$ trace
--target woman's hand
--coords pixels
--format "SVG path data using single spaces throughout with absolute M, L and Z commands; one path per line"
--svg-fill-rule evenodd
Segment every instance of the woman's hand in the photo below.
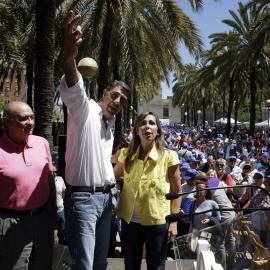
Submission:
M 174 222 L 170 223 L 168 231 L 167 240 L 168 240 L 167 243 L 169 243 L 173 240 L 172 239 L 176 237 L 177 233 L 177 222 Z
M 242 217 L 243 215 L 243 211 L 239 211 L 235 217 L 238 218 L 238 217 Z
M 209 223 L 210 221 L 210 219 L 205 219 L 200 222 L 204 225 L 205 225 Z

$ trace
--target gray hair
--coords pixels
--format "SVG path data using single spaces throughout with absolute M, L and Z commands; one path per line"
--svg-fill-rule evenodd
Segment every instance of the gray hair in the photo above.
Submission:
M 224 167 L 226 165 L 226 161 L 224 159 L 220 158 L 221 159 L 218 159 L 217 158 L 216 163 L 219 162 L 224 164 Z
M 5 107 L 3 113 L 3 117 L 6 117 L 11 118 L 15 115 L 14 114 L 12 107 L 12 103 L 8 103 Z
M 111 82 L 110 82 L 106 89 L 106 92 L 108 92 L 115 87 L 119 86 L 122 89 L 120 90 L 124 90 L 126 91 L 130 94 L 131 91 L 129 87 L 126 83 L 122 81 L 115 80 Z

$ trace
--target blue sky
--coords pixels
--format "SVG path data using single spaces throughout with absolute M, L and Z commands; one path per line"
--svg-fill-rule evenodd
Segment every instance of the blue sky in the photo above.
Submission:
M 211 48 L 208 37 L 210 34 L 214 33 L 225 32 L 231 29 L 221 22 L 224 19 L 230 19 L 232 18 L 228 10 L 234 10 L 237 14 L 238 5 L 239 1 L 245 4 L 249 1 L 245 0 L 240 1 L 236 0 L 223 0 L 219 2 L 215 2 L 214 0 L 204 0 L 204 10 L 200 13 L 194 13 L 191 8 L 188 0 L 177 0 L 178 4 L 183 10 L 195 23 L 200 30 L 205 44 L 206 50 Z M 183 64 L 193 63 L 196 61 L 189 54 L 184 45 L 180 50 L 180 54 L 183 60 Z M 166 83 L 162 82 L 161 84 L 162 88 L 162 98 L 165 99 L 169 96 L 172 96 L 172 81 L 169 88 Z M 173 78 L 173 72 L 170 77 Z

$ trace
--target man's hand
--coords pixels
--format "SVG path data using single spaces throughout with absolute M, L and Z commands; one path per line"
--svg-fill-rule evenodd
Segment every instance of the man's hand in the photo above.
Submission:
M 64 54 L 65 58 L 65 62 L 69 62 L 74 60 L 76 57 L 78 53 L 78 45 L 82 43 L 82 35 L 81 26 L 78 25 L 74 30 L 74 28 L 75 24 L 80 20 L 81 16 L 82 15 L 76 15 L 72 20 L 73 12 L 74 11 L 69 11 L 65 24 L 65 49 Z
M 78 26 L 74 29 L 76 23 L 80 20 L 81 16 L 82 15 L 76 15 L 72 20 L 73 11 L 70 11 L 67 17 L 65 24 L 65 49 L 64 53 L 65 69 L 65 80 L 68 87 L 71 87 L 76 84 L 79 80 L 80 76 L 78 71 L 77 68 L 75 59 L 78 53 L 78 47 L 80 43 L 81 45 L 82 39 L 82 35 L 81 28 L 82 27 Z

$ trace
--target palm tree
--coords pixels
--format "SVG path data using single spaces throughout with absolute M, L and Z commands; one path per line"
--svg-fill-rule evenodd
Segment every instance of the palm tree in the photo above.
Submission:
M 53 102 L 55 89 L 54 86 L 54 67 L 55 35 L 55 12 L 56 8 L 54 0 L 38 0 L 36 3 L 36 56 L 35 79 L 35 90 L 34 94 L 35 102 L 35 115 L 36 119 L 35 134 L 45 137 L 49 142 L 52 147 L 53 144 L 52 129 Z
M 226 33 L 219 33 L 210 35 L 215 46 L 211 49 L 216 52 L 220 52 L 225 49 L 221 56 L 216 56 L 216 66 L 221 65 L 219 66 L 225 65 L 227 68 L 219 69 L 224 73 L 227 69 L 230 75 L 230 87 L 233 87 L 234 82 L 232 81 L 242 72 L 246 72 L 249 82 L 249 92 L 251 101 L 250 112 L 250 133 L 254 135 L 256 113 L 255 109 L 257 88 L 256 83 L 258 79 L 258 70 L 262 64 L 267 65 L 268 58 L 265 53 L 265 46 L 269 39 L 269 29 L 267 32 L 264 25 L 260 23 L 267 11 L 260 11 L 254 6 L 250 7 L 249 12 L 239 2 L 239 16 L 234 12 L 230 10 L 230 13 L 234 20 L 223 20 L 224 23 L 232 27 L 233 31 L 228 34 Z

